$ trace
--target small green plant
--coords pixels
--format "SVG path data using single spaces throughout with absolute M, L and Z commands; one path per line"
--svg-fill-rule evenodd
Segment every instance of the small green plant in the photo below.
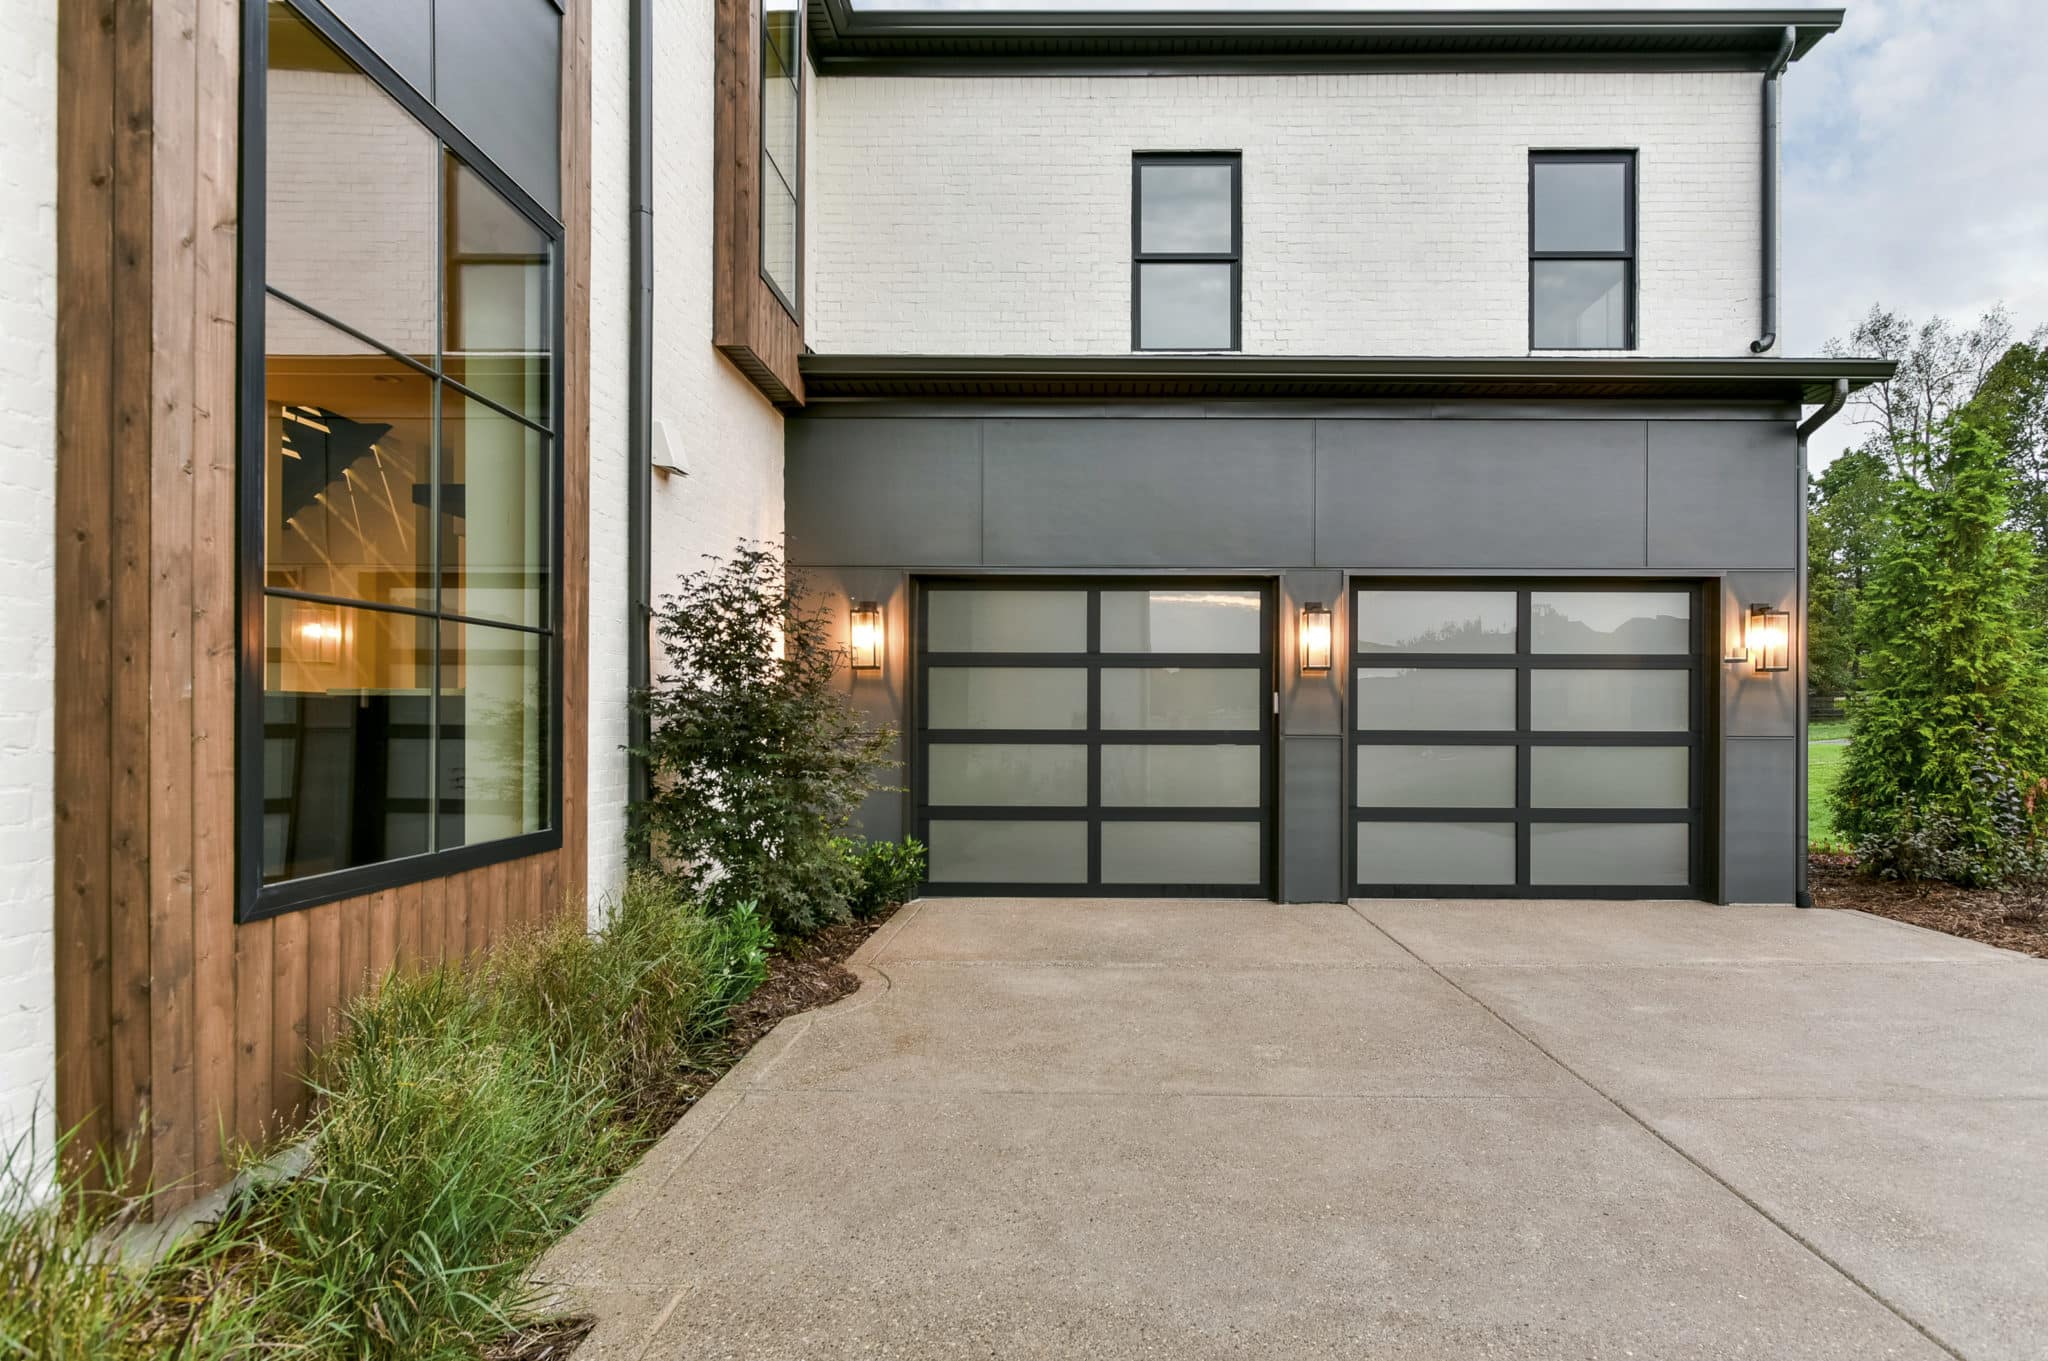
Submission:
M 666 679 L 635 699 L 648 716 L 650 735 L 641 753 L 648 763 L 652 793 L 634 809 L 633 851 L 640 862 L 658 864 L 681 880 L 689 892 L 723 912 L 751 901 L 777 932 L 799 934 L 847 917 L 853 871 L 833 841 L 891 762 L 895 733 L 870 727 L 834 684 L 842 661 L 824 606 L 808 602 L 804 582 L 770 546 L 743 542 L 731 556 L 685 578 L 656 611 L 656 632 L 667 658 Z
M 925 879 L 927 859 L 925 846 L 912 837 L 899 842 L 865 842 L 855 838 L 843 838 L 838 842 L 842 853 L 858 874 L 849 896 L 849 906 L 854 916 L 864 921 L 916 897 Z

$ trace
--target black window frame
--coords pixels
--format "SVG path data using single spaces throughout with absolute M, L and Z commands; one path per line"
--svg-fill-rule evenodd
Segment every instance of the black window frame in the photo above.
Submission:
M 1207 353 L 1238 352 L 1242 350 L 1243 208 L 1242 152 L 1228 151 L 1154 151 L 1133 153 L 1131 207 L 1131 342 L 1134 353 Z M 1207 252 L 1145 252 L 1142 237 L 1143 171 L 1147 165 L 1228 165 L 1232 171 L 1231 250 L 1226 254 Z M 1228 264 L 1231 268 L 1231 322 L 1229 346 L 1220 352 L 1212 347 L 1147 347 L 1142 344 L 1142 276 L 1144 264 Z
M 1712 890 L 1709 838 L 1714 792 L 1708 757 L 1718 748 L 1709 710 L 1714 678 L 1707 647 L 1713 593 L 1698 579 L 1570 577 L 1435 578 L 1357 576 L 1349 582 L 1351 618 L 1359 619 L 1359 597 L 1364 592 L 1411 590 L 1514 593 L 1517 643 L 1514 652 L 1460 653 L 1365 652 L 1354 626 L 1347 661 L 1347 805 L 1345 858 L 1352 896 L 1364 898 L 1707 900 Z M 1365 882 L 1357 858 L 1357 828 L 1365 822 L 1474 822 L 1515 826 L 1515 881 L 1511 884 L 1390 884 Z M 1531 882 L 1531 832 L 1531 823 L 1686 825 L 1688 832 L 1687 882 L 1683 885 L 1539 885 Z M 1687 805 L 1682 809 L 1539 808 L 1532 803 L 1532 749 L 1544 747 L 1687 748 L 1688 754 Z M 1361 806 L 1358 800 L 1358 762 L 1365 747 L 1402 745 L 1512 747 L 1516 752 L 1514 805 L 1510 807 Z M 1534 593 L 1684 592 L 1689 598 L 1690 625 L 1685 653 L 1538 653 L 1534 649 L 1532 609 Z M 1684 670 L 1688 675 L 1688 722 L 1685 731 L 1536 730 L 1532 722 L 1532 674 L 1541 670 Z M 1360 721 L 1356 674 L 1362 668 L 1514 671 L 1515 727 L 1495 730 L 1364 729 Z
M 772 277 L 768 264 L 766 171 L 772 159 L 767 143 L 768 51 L 770 46 L 767 5 L 762 2 L 757 36 L 761 47 L 757 66 L 758 171 L 764 178 L 757 215 L 757 269 L 762 282 L 795 324 L 802 326 L 805 231 L 805 199 L 803 188 L 806 128 L 805 100 L 806 96 L 807 30 L 804 7 L 789 12 L 795 16 L 791 29 L 795 49 L 790 58 L 790 68 L 794 75 L 796 122 L 795 154 L 797 164 L 788 171 L 796 178 L 792 185 L 778 163 L 774 170 L 791 196 L 795 231 L 793 269 L 794 300 Z
M 269 2 L 244 0 L 239 117 L 235 576 L 238 637 L 234 745 L 235 920 L 243 923 L 557 850 L 563 845 L 564 652 L 561 628 L 565 608 L 563 410 L 566 394 L 565 225 L 477 146 L 445 114 L 319 0 L 280 0 L 331 45 L 438 140 L 442 156 L 434 177 L 439 231 L 448 155 L 453 155 L 549 239 L 551 309 L 548 420 L 540 423 L 440 372 L 440 354 L 432 368 L 266 282 L 266 178 Z M 532 832 L 272 882 L 263 882 L 265 601 L 270 598 L 301 599 L 343 608 L 432 620 L 437 625 L 434 704 L 439 706 L 440 625 L 467 624 L 543 637 L 547 692 L 547 826 Z M 266 300 L 274 297 L 438 384 L 433 418 L 439 426 L 442 391 L 454 391 L 545 435 L 548 452 L 543 622 L 532 627 L 440 609 L 439 533 L 434 536 L 435 608 L 425 609 L 269 588 L 265 579 Z M 437 330 L 445 330 L 445 244 L 436 240 Z M 429 763 L 429 827 L 438 827 L 438 754 Z M 438 511 L 441 477 L 436 467 L 432 495 Z
M 1527 176 L 1528 309 L 1528 342 L 1531 353 L 1628 353 L 1639 348 L 1638 154 L 1634 149 L 1585 150 L 1537 150 L 1530 151 Z M 1625 248 L 1618 251 L 1543 251 L 1536 248 L 1536 169 L 1543 164 L 1622 164 L 1625 173 L 1624 190 Z M 1623 261 L 1625 294 L 1624 343 L 1619 346 L 1538 346 L 1536 334 L 1536 262 L 1549 261 Z

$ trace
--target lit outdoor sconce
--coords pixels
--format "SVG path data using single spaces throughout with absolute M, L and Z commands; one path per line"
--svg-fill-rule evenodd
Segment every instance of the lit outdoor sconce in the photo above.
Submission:
M 1776 673 L 1789 671 L 1791 666 L 1789 650 L 1791 619 L 1789 611 L 1773 609 L 1769 604 L 1752 604 L 1749 608 L 1745 625 L 1745 658 L 1734 659 L 1753 661 L 1757 673 Z
M 854 670 L 879 670 L 882 666 L 883 638 L 883 618 L 880 604 L 872 601 L 855 601 L 851 603 L 850 620 L 850 644 L 851 666 Z
M 1333 617 L 1329 608 L 1321 602 L 1308 602 L 1301 609 L 1299 627 L 1300 651 L 1300 668 L 1303 675 L 1319 675 L 1328 673 L 1332 664 Z
M 345 634 L 336 612 L 302 604 L 298 608 L 297 630 L 302 660 L 313 664 L 330 665 L 339 662 Z

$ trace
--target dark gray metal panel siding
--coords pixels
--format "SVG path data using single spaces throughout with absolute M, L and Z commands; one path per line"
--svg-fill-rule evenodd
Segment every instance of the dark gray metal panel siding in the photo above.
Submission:
M 911 673 L 909 638 L 913 611 L 907 574 L 900 571 L 863 568 L 812 567 L 804 569 L 807 604 L 823 610 L 834 642 L 843 647 L 849 638 L 851 600 L 872 600 L 882 605 L 886 645 L 883 668 L 878 671 L 840 671 L 836 683 L 871 725 L 892 727 L 898 735 L 893 753 L 894 768 L 880 772 L 881 789 L 867 797 L 854 819 L 854 830 L 872 839 L 900 839 L 911 827 L 904 776 L 908 758 L 907 734 Z
M 1280 893 L 1284 902 L 1326 902 L 1344 900 L 1343 840 L 1345 800 L 1343 790 L 1344 739 L 1337 736 L 1293 736 L 1280 739 L 1281 784 L 1279 832 L 1281 850 Z
M 432 98 L 432 11 L 428 0 L 326 0 L 329 10 L 421 93 Z
M 791 420 L 785 426 L 786 531 L 793 564 L 970 566 L 982 563 L 982 516 L 981 423 L 973 420 Z
M 1646 565 L 1645 432 L 1639 422 L 1553 420 L 1484 422 L 1408 421 L 1318 421 L 1316 563 L 1366 569 L 1425 570 L 1641 568 Z
M 1649 566 L 1680 568 L 1789 568 L 1796 565 L 1801 504 L 1796 437 L 1789 424 L 1761 422 L 1655 422 L 1648 423 Z
M 463 132 L 549 211 L 560 214 L 559 104 L 560 100 L 561 13 L 550 0 L 435 0 L 435 103 Z
M 1722 663 L 1722 730 L 1729 737 L 1794 737 L 1799 689 L 1798 671 L 1758 674 L 1750 664 Z M 1740 638 L 1741 619 L 1751 603 L 1762 603 L 1794 613 L 1795 633 L 1804 632 L 1796 597 L 1796 575 L 1789 570 L 1778 572 L 1730 572 L 1725 579 L 1723 610 L 1731 622 L 1732 638 Z
M 1792 738 L 1732 738 L 1724 743 L 1723 854 L 1722 895 L 1726 901 L 1740 903 L 1792 903 L 1797 886 L 1796 743 Z
M 984 425 L 985 562 L 990 565 L 1076 569 L 1098 567 L 1199 567 L 1221 569 L 1271 566 L 1304 560 L 1313 529 L 1313 426 L 1301 421 L 991 419 Z
M 1342 735 L 1346 729 L 1347 632 L 1348 596 L 1343 572 L 1332 570 L 1294 570 L 1282 574 L 1280 586 L 1280 632 L 1277 678 L 1280 694 L 1280 730 L 1285 735 Z M 1311 601 L 1321 603 L 1333 613 L 1332 665 L 1326 674 L 1319 676 L 1303 675 L 1300 666 L 1299 627 L 1302 607 Z

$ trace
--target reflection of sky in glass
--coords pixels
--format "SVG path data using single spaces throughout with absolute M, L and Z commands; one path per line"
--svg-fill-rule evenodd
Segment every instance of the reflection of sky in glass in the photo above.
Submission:
M 1515 651 L 1516 597 L 1513 592 L 1437 591 L 1365 591 L 1359 595 L 1358 641 L 1361 651 L 1392 651 L 1506 653 Z
M 1260 650 L 1261 598 L 1257 592 L 1204 591 L 1110 591 L 1102 593 L 1102 648 L 1109 652 L 1206 652 L 1255 653 Z
M 1682 592 L 1536 592 L 1532 594 L 1532 649 L 1537 652 L 1671 654 L 1690 650 L 1690 596 Z
M 1145 264 L 1140 267 L 1141 310 L 1140 347 L 1150 349 L 1227 349 L 1231 343 L 1231 266 L 1226 264 Z
M 1539 162 L 1534 168 L 1534 248 L 1539 251 L 1621 251 L 1626 247 L 1626 219 L 1625 215 L 1626 167 L 1620 163 Z
M 1141 167 L 1141 224 L 1140 247 L 1142 253 L 1229 254 L 1232 246 L 1231 191 L 1233 168 L 1225 164 L 1149 164 Z

